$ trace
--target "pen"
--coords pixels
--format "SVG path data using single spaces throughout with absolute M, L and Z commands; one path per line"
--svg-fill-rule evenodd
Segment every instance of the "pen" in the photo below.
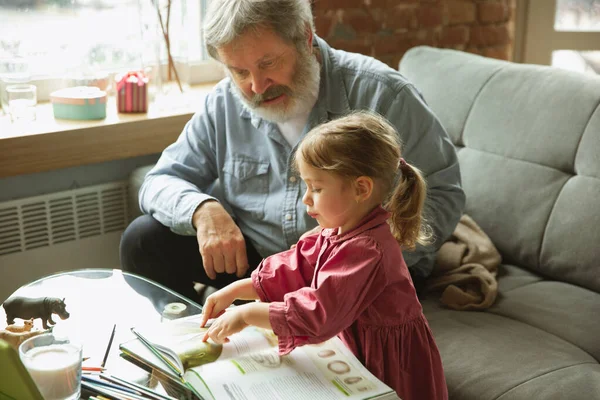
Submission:
M 104 367 L 108 357 L 111 347 L 114 337 L 116 329 L 116 324 L 114 324 L 112 332 L 110 336 L 109 340 L 105 353 L 103 360 L 100 366 L 103 367 Z

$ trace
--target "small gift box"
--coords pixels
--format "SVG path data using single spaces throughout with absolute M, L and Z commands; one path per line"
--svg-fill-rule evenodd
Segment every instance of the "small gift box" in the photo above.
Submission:
M 147 112 L 148 106 L 148 77 L 141 71 L 129 72 L 127 74 L 117 77 L 117 98 L 118 112 L 123 113 L 140 113 Z

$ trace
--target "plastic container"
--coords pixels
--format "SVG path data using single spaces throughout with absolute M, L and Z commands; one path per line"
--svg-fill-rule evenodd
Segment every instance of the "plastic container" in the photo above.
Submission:
M 52 104 L 53 108 L 54 117 L 58 119 L 85 120 L 105 119 L 106 115 L 106 103 L 107 97 L 105 92 L 96 87 L 79 86 L 81 87 L 75 87 L 63 89 L 51 93 L 50 100 Z

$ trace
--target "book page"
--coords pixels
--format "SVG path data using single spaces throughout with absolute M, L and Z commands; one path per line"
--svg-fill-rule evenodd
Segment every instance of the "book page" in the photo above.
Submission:
M 277 339 L 271 331 L 253 327 L 247 327 L 241 332 L 231 337 L 229 342 L 222 345 L 213 343 L 212 341 L 204 342 L 202 340 L 208 328 L 200 328 L 201 315 L 195 315 L 185 318 L 173 320 L 157 325 L 139 327 L 138 331 L 157 348 L 173 358 L 177 358 L 178 366 L 183 370 L 225 359 L 231 358 L 272 347 L 277 345 Z
M 206 399 L 255 400 L 296 399 L 303 400 L 366 399 L 388 394 L 393 394 L 393 390 L 381 382 L 366 369 L 343 344 L 337 337 L 322 344 L 299 347 L 286 356 L 280 357 L 277 352 L 277 347 L 193 368 L 185 373 L 186 380 Z

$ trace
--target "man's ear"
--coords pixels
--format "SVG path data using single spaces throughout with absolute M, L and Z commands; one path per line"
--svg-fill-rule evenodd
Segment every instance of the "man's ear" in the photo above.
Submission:
M 314 39 L 314 34 L 310 25 L 308 23 L 306 26 L 306 33 L 308 49 L 309 50 L 312 48 Z
M 373 185 L 374 187 L 373 180 L 369 177 L 365 176 L 361 176 L 355 179 L 355 184 L 356 198 L 357 202 L 362 202 L 368 200 L 371 196 L 373 192 Z

